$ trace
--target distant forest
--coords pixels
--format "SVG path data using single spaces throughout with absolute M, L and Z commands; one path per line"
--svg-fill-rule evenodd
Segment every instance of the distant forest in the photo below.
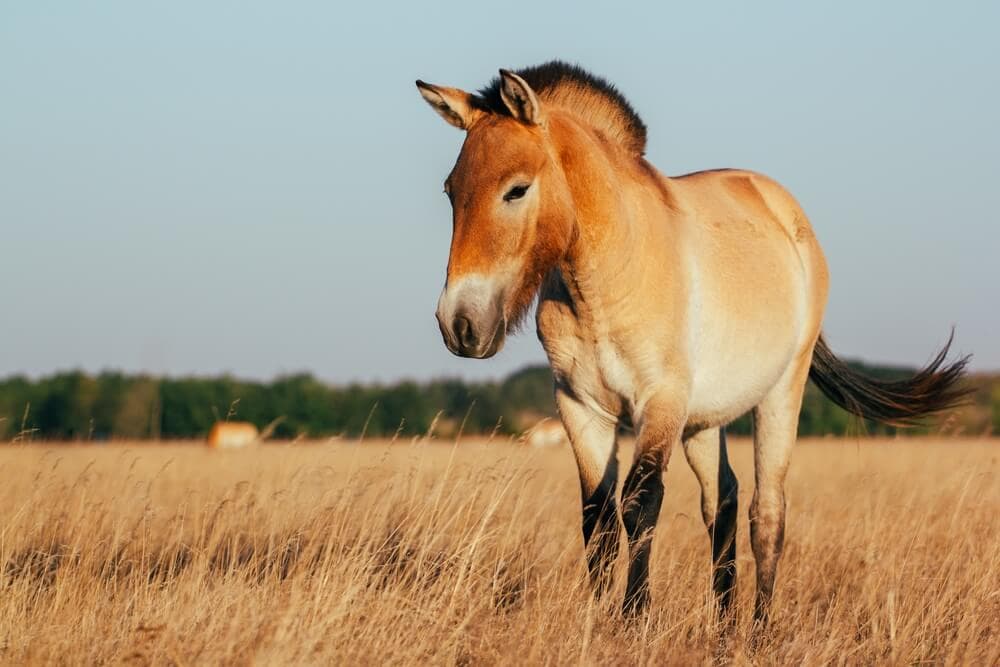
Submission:
M 331 386 L 307 374 L 285 376 L 269 382 L 246 381 L 227 376 L 212 378 L 167 378 L 107 372 L 95 376 L 80 372 L 66 372 L 34 380 L 18 376 L 0 381 L 0 441 L 55 440 L 105 441 L 115 439 L 203 439 L 217 420 L 251 421 L 261 429 L 279 419 L 272 436 L 277 439 L 369 436 L 373 437 L 426 435 L 453 436 L 457 433 L 517 435 L 542 418 L 555 415 L 551 374 L 545 365 L 523 369 L 498 382 L 468 382 L 456 379 L 376 385 Z M 973 404 L 906 433 L 942 432 L 972 435 L 1000 432 L 1000 376 L 977 375 L 969 380 L 977 389 Z M 895 429 L 859 421 L 829 402 L 810 383 L 805 396 L 799 429 L 800 435 L 882 435 L 894 433 Z M 853 364 L 856 368 L 877 377 L 892 378 L 907 375 L 912 370 Z M 730 425 L 730 433 L 749 434 L 752 423 L 747 415 Z

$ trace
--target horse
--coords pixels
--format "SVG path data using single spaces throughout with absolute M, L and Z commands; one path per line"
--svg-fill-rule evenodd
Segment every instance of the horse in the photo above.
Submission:
M 531 447 L 538 448 L 546 448 L 562 446 L 568 442 L 568 437 L 564 428 L 560 421 L 546 418 L 537 423 L 525 433 L 523 437 L 525 444 Z
M 207 444 L 210 448 L 219 449 L 242 448 L 258 444 L 261 440 L 261 436 L 256 426 L 248 422 L 237 422 L 219 421 L 213 425 L 207 438 Z
M 757 569 L 753 628 L 766 628 L 784 541 L 785 511 L 784 483 L 794 445 L 804 388 L 809 377 L 834 403 L 862 418 L 903 427 L 962 403 L 968 394 L 961 381 L 969 357 L 946 363 L 951 337 L 929 364 L 907 380 L 882 381 L 857 372 L 833 354 L 820 333 L 828 291 L 828 270 L 821 247 L 801 206 L 777 181 L 750 170 L 718 169 L 667 178 L 645 158 L 646 125 L 614 85 L 574 65 L 555 61 L 515 71 L 504 70 L 478 93 L 416 81 L 420 94 L 444 120 L 467 133 L 459 155 L 443 186 L 452 206 L 453 230 L 445 284 L 435 311 L 445 345 L 455 355 L 485 360 L 500 351 L 507 336 L 516 332 L 537 298 L 536 328 L 554 375 L 555 399 L 578 465 L 582 496 L 582 532 L 590 582 L 598 599 L 610 590 L 623 526 L 630 556 L 622 612 L 625 618 L 639 618 L 650 606 L 649 557 L 664 492 L 662 476 L 673 450 L 680 444 L 701 487 L 701 512 L 711 540 L 713 587 L 719 616 L 729 618 L 735 591 L 738 482 L 728 460 L 724 426 L 752 410 L 755 488 L 749 510 L 751 544 Z M 635 425 L 635 453 L 618 501 L 617 427 L 625 420 Z

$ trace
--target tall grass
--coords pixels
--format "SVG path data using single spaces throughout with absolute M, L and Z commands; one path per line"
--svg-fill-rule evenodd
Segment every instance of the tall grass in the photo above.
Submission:
M 753 491 L 750 444 L 734 442 L 732 455 L 741 483 L 739 626 L 732 638 L 720 642 L 711 607 L 708 539 L 698 511 L 698 488 L 679 451 L 672 460 L 652 564 L 653 610 L 645 623 L 627 627 L 615 614 L 616 601 L 596 605 L 587 589 L 579 525 L 579 491 L 570 451 L 534 450 L 506 443 L 468 440 L 455 447 L 448 443 L 268 445 L 253 450 L 217 452 L 190 445 L 12 446 L 0 447 L 0 663 L 200 663 L 691 664 L 719 659 L 767 664 L 1000 663 L 1000 445 L 991 441 L 812 441 L 799 444 L 788 483 L 789 521 L 771 631 L 755 653 L 746 648 L 753 573 L 745 511 Z

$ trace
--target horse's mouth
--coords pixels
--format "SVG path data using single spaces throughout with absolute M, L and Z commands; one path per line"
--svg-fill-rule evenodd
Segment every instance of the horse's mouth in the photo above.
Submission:
M 506 338 L 506 323 L 505 319 L 501 318 L 495 331 L 492 339 L 483 353 L 475 358 L 483 359 L 487 359 L 496 355 L 504 346 Z
M 448 346 L 451 351 L 458 356 L 466 358 L 479 359 L 488 359 L 494 356 L 503 349 L 506 338 L 506 321 L 502 316 L 499 320 L 491 338 L 487 344 L 472 349 L 457 347 L 453 348 L 450 344 Z

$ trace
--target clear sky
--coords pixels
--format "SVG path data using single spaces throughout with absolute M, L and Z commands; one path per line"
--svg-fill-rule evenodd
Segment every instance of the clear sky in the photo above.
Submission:
M 414 78 L 475 90 L 503 67 L 520 67 L 559 57 L 609 78 L 627 95 L 649 126 L 648 158 L 667 175 L 727 165 L 763 171 L 785 184 L 806 208 L 827 254 L 833 280 L 825 327 L 833 350 L 847 356 L 905 364 L 924 362 L 955 324 L 957 349 L 975 354 L 975 369 L 1000 369 L 1000 3 L 768 3 L 586 4 L 251 2 L 31 2 L 0 3 L 0 375 L 74 368 L 270 377 L 303 369 L 333 382 L 442 376 L 495 377 L 545 356 L 530 329 L 491 361 L 460 360 L 445 351 L 433 315 L 447 260 L 451 212 L 440 187 L 459 150 L 463 135 L 440 120 L 417 95 Z

